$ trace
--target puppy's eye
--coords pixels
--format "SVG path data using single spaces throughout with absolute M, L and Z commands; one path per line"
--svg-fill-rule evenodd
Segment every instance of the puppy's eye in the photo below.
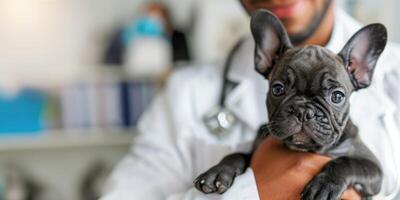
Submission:
M 333 93 L 332 91 L 331 97 L 331 101 L 336 104 L 339 104 L 344 101 L 345 97 L 345 94 L 343 92 L 339 91 L 334 91 Z
M 272 94 L 275 96 L 280 96 L 285 94 L 285 89 L 283 84 L 279 83 L 276 83 L 272 85 Z

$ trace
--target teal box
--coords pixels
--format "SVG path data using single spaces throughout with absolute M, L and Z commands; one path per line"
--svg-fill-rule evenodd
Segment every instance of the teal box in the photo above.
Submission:
M 23 89 L 15 95 L 10 95 L 6 93 L 0 91 L 0 135 L 11 135 L 36 134 L 44 129 L 44 118 L 45 102 L 45 98 L 44 94 L 40 91 L 35 89 Z

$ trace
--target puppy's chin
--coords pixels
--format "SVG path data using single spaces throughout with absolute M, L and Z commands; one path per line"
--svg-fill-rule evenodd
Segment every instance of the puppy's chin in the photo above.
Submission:
M 299 122 L 295 117 L 291 116 L 280 116 L 272 119 L 268 124 L 268 129 L 270 134 L 275 137 L 281 141 L 289 148 L 293 150 L 302 151 L 317 151 L 324 147 L 329 146 L 336 142 L 338 135 L 329 120 L 324 122 L 314 119 L 304 122 Z
M 279 140 L 287 147 L 292 150 L 298 151 L 309 152 L 315 152 L 319 150 L 322 146 L 314 140 L 312 134 L 316 134 L 308 129 L 304 129 L 304 125 L 303 127 L 302 124 L 294 123 L 271 123 L 268 127 L 271 135 Z
M 317 151 L 321 146 L 317 144 L 314 140 L 303 131 L 300 132 L 295 134 L 294 134 L 286 138 L 282 141 L 289 149 L 297 151 L 310 152 Z
M 329 128 L 325 128 L 318 123 L 304 123 L 302 127 L 302 131 L 312 139 L 313 141 L 321 146 L 329 146 L 336 142 L 337 137 L 336 131 L 334 131 L 328 124 Z
M 312 152 L 317 152 L 326 147 L 334 143 L 336 139 L 334 130 L 329 129 L 325 128 L 321 128 L 319 124 L 315 122 L 303 123 L 298 123 L 294 120 L 290 120 L 290 117 L 280 122 L 274 121 L 268 124 L 268 128 L 271 135 L 284 143 L 289 149 L 297 151 Z

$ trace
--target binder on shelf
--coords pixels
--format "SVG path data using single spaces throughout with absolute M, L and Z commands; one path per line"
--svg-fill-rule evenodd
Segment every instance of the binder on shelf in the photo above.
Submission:
M 86 128 L 99 129 L 105 128 L 109 129 L 122 128 L 132 128 L 136 126 L 138 120 L 151 101 L 154 95 L 156 86 L 154 82 L 143 80 L 117 80 L 99 80 L 79 83 L 68 86 L 63 90 L 61 97 L 62 115 L 63 127 L 67 129 L 82 129 Z

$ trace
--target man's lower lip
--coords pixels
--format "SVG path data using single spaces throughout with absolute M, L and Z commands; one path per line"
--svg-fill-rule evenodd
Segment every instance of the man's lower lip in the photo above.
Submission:
M 302 0 L 299 0 L 289 5 L 276 7 L 270 10 L 279 18 L 285 18 L 292 17 L 298 9 L 302 6 L 303 2 Z

